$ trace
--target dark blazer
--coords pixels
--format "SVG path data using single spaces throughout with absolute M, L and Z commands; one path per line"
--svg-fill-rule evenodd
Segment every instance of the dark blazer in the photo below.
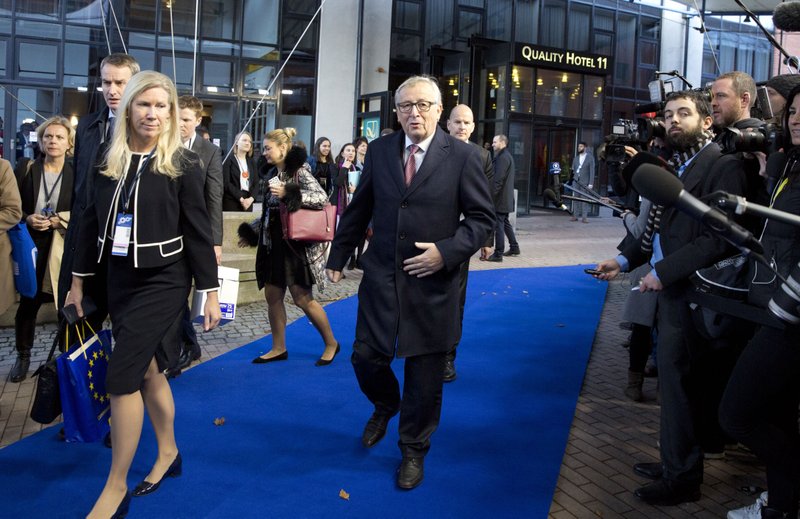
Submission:
M 77 230 L 88 202 L 87 193 L 92 189 L 88 186 L 92 181 L 91 177 L 101 146 L 105 142 L 106 128 L 108 121 L 109 109 L 105 106 L 103 109 L 81 118 L 76 131 L 75 146 L 73 161 L 74 178 L 70 222 L 65 238 L 64 251 L 59 278 L 58 299 L 58 307 L 63 306 L 64 299 L 71 286 L 71 275 L 73 268 L 73 260 L 77 246 Z
M 421 165 L 409 186 L 405 187 L 403 159 L 405 135 L 401 130 L 370 143 L 358 189 L 340 221 L 327 264 L 328 268 L 341 271 L 372 220 L 374 232 L 368 249 L 360 259 L 364 273 L 360 288 L 356 339 L 385 355 L 392 356 L 397 343 L 397 356 L 404 357 L 449 351 L 460 335 L 459 290 L 459 266 L 481 247 L 495 222 L 489 191 L 478 149 L 454 138 L 438 128 Z M 414 242 L 434 242 L 444 259 L 444 268 L 433 275 L 421 278 L 410 276 L 402 270 L 403 260 L 421 254 Z
M 255 197 L 255 193 L 258 191 L 259 180 L 254 160 L 250 157 L 246 158 L 247 165 L 250 176 L 250 189 L 247 191 L 240 189 L 240 170 L 238 162 L 233 152 L 223 164 L 223 177 L 224 191 L 222 205 L 224 211 L 244 211 L 239 201 L 239 198 Z M 252 207 L 247 211 L 252 211 Z
M 495 200 L 495 211 L 498 213 L 510 213 L 514 211 L 514 190 L 515 166 L 513 157 L 507 147 L 496 154 L 493 163 L 494 168 Z
M 223 238 L 223 224 L 222 211 L 223 183 L 221 151 L 217 146 L 198 135 L 196 135 L 191 148 L 199 157 L 204 180 L 204 195 L 211 225 L 213 244 L 221 247 Z
M 686 279 L 698 269 L 708 266 L 735 253 L 736 249 L 697 220 L 673 207 L 665 209 L 662 214 L 659 233 L 664 258 L 655 265 L 656 272 L 660 280 L 665 287 Z M 718 190 L 726 191 L 731 194 L 740 195 L 745 191 L 746 177 L 742 162 L 734 155 L 721 153 L 719 146 L 712 142 L 697 154 L 686 169 L 681 178 L 684 190 L 699 198 Z M 622 253 L 631 263 L 631 269 L 647 261 L 649 257 L 641 252 L 641 239 L 626 246 Z
M 181 148 L 182 174 L 175 180 L 153 172 L 154 161 L 150 162 L 136 187 L 132 210 L 134 222 L 129 253 L 133 255 L 134 268 L 152 268 L 168 265 L 185 257 L 192 272 L 197 290 L 209 290 L 218 286 L 216 260 L 213 250 L 209 220 L 203 192 L 203 179 L 197 156 L 191 151 Z M 78 238 L 81 246 L 77 248 L 74 262 L 73 275 L 86 276 L 93 275 L 112 243 L 114 226 L 124 179 L 114 180 L 96 171 L 91 201 L 79 225 Z

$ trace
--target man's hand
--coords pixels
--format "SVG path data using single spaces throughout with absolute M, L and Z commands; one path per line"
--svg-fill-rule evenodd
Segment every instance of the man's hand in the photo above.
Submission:
M 327 275 L 328 280 L 335 284 L 336 283 L 338 283 L 341 279 L 341 271 L 329 269 L 325 269 L 326 277 Z
M 64 303 L 64 306 L 74 305 L 78 316 L 80 318 L 84 317 L 84 313 L 82 308 L 83 292 L 83 279 L 74 275 L 73 278 L 70 290 L 67 292 Z
M 663 285 L 657 277 L 651 271 L 645 276 L 640 280 L 639 287 L 640 292 L 656 291 L 660 291 L 664 289 Z
M 481 254 L 480 256 L 480 260 L 486 261 L 494 252 L 494 247 L 482 247 L 480 250 Z
M 42 215 L 38 214 L 31 214 L 26 218 L 26 222 L 30 228 L 39 231 L 45 231 L 49 229 L 51 225 L 50 220 L 46 217 Z
M 444 262 L 440 252 L 434 243 L 422 242 L 415 242 L 415 246 L 420 249 L 425 250 L 422 254 L 409 258 L 405 260 L 403 270 L 410 275 L 420 277 L 426 277 L 438 271 L 443 268 Z
M 618 262 L 614 259 L 608 259 L 597 264 L 595 270 L 602 271 L 602 274 L 596 275 L 596 278 L 608 281 L 614 279 L 620 272 L 621 268 Z
M 222 247 L 220 246 L 216 246 L 216 244 L 213 248 L 215 253 L 216 261 L 218 266 L 221 265 L 222 251 Z

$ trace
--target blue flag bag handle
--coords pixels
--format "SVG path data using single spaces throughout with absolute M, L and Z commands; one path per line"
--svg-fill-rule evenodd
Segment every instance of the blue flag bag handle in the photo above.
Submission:
M 30 298 L 35 298 L 37 291 L 36 266 L 38 250 L 28 230 L 27 226 L 24 222 L 20 222 L 9 229 L 7 233 L 12 245 L 12 256 L 14 280 L 17 291 L 23 296 Z

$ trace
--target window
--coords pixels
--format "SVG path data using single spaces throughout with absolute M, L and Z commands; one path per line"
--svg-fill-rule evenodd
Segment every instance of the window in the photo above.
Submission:
M 202 11 L 199 22 L 202 24 L 202 29 L 198 36 L 202 34 L 203 39 L 208 38 L 231 39 L 238 39 L 237 6 L 239 2 L 231 2 L 227 0 L 204 0 L 202 3 Z M 192 6 L 192 11 L 194 11 L 194 6 Z
M 195 31 L 195 2 L 184 2 L 172 1 L 170 2 L 158 2 L 161 6 L 161 22 L 160 31 L 167 34 L 171 34 L 193 36 Z
M 567 48 L 571 50 L 582 51 L 586 51 L 590 50 L 591 21 L 590 22 L 591 7 L 578 4 L 573 4 L 568 17 L 569 26 L 568 43 Z
M 636 17 L 628 14 L 620 13 L 618 21 L 617 40 L 615 58 L 615 73 L 614 78 L 617 83 L 623 85 L 634 86 L 634 74 L 636 66 L 635 59 L 636 37 Z
M 540 0 L 517 0 L 516 6 L 515 35 L 515 39 L 520 42 L 526 42 L 533 43 L 537 42 L 539 21 L 539 14 Z
M 511 112 L 528 113 L 533 113 L 534 72 L 534 68 L 513 65 L 511 75 L 511 96 L 509 108 Z
M 102 15 L 100 10 L 103 3 L 99 3 L 92 0 L 66 0 L 66 18 L 67 22 L 89 25 L 99 26 L 103 25 Z
M 542 23 L 540 37 L 540 44 L 547 46 L 559 48 L 563 48 L 565 43 L 564 41 L 566 14 L 564 3 L 560 1 L 556 2 L 551 0 L 544 4 L 542 15 Z
M 459 11 L 459 38 L 467 39 L 473 35 L 482 33 L 482 14 L 479 12 L 468 10 L 462 10 Z
M 156 13 L 156 4 L 151 0 L 129 0 L 126 4 L 127 8 L 123 18 L 118 21 L 123 27 L 127 27 L 135 29 L 149 30 L 151 31 L 155 29 Z M 118 18 L 121 14 L 117 12 Z M 167 21 L 169 14 L 167 11 Z M 103 23 L 101 18 L 100 24 Z
M 284 16 L 282 27 L 283 29 L 283 40 L 282 44 L 284 49 L 290 49 L 294 47 L 301 35 L 308 25 L 310 19 L 304 18 L 294 18 Z M 306 33 L 298 48 L 309 50 L 314 50 L 317 46 L 317 32 L 312 25 Z
M 397 1 L 395 4 L 396 7 L 395 12 L 394 27 L 397 29 L 402 29 L 414 31 L 420 31 L 422 23 L 421 16 L 421 5 L 417 3 L 404 1 Z
M 603 78 L 594 76 L 585 76 L 584 84 L 583 107 L 583 118 L 599 121 L 603 120 Z
M 579 118 L 581 106 L 580 88 L 582 75 L 572 72 L 567 72 L 539 69 L 538 74 L 535 94 L 536 104 L 535 113 L 541 115 L 549 115 L 555 117 L 568 117 Z
M 56 79 L 57 73 L 57 60 L 58 52 L 54 52 L 55 42 L 51 44 L 46 44 L 27 42 L 20 42 L 18 45 L 18 63 L 17 76 L 20 78 L 43 79 Z
M 418 36 L 399 33 L 393 33 L 392 37 L 391 52 L 393 58 L 419 61 L 421 53 L 421 38 Z
M 0 77 L 7 76 L 7 65 L 6 61 L 7 57 L 7 40 L 0 40 Z
M 18 36 L 30 36 L 38 38 L 44 38 L 61 39 L 62 27 L 60 24 L 38 22 L 34 21 L 17 19 L 15 22 L 16 34 Z
M 162 54 L 160 58 L 159 70 L 173 80 L 179 90 L 192 90 L 193 70 L 193 62 L 192 58 L 182 57 L 176 56 L 175 61 L 175 69 L 173 65 L 172 55 Z
M 232 91 L 233 83 L 233 65 L 231 62 L 210 60 L 207 59 L 203 61 L 203 87 L 213 86 L 217 87 L 221 90 Z
M 243 14 L 243 39 L 246 41 L 269 44 L 276 44 L 278 40 L 278 35 L 279 9 L 278 0 L 245 0 Z
M 512 0 L 493 0 L 487 4 L 486 17 L 487 26 L 485 35 L 489 38 L 507 41 L 511 39 L 512 13 Z
M 426 2 L 426 18 L 425 22 L 426 40 L 429 45 L 433 45 L 450 46 L 454 39 L 454 17 L 453 2 L 444 1 L 438 2 Z
M 244 93 L 263 95 L 263 91 L 269 86 L 275 75 L 275 67 L 258 63 L 246 63 L 243 65 L 244 71 L 244 82 L 243 80 Z M 275 91 L 269 93 L 274 95 Z
M 505 71 L 505 66 L 501 67 L 490 67 L 483 70 L 481 80 L 481 106 L 480 115 L 475 118 L 494 119 L 501 119 L 505 117 L 505 94 L 506 90 Z
M 16 7 L 17 14 L 24 15 L 32 15 L 37 18 L 49 18 L 56 19 L 59 17 L 60 5 L 60 0 L 47 0 L 25 1 L 18 1 Z

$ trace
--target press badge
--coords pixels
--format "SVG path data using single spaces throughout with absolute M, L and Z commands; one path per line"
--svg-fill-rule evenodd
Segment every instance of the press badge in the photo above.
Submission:
M 133 215 L 122 213 L 117 214 L 112 250 L 112 255 L 124 257 L 128 255 L 128 251 L 132 229 Z

